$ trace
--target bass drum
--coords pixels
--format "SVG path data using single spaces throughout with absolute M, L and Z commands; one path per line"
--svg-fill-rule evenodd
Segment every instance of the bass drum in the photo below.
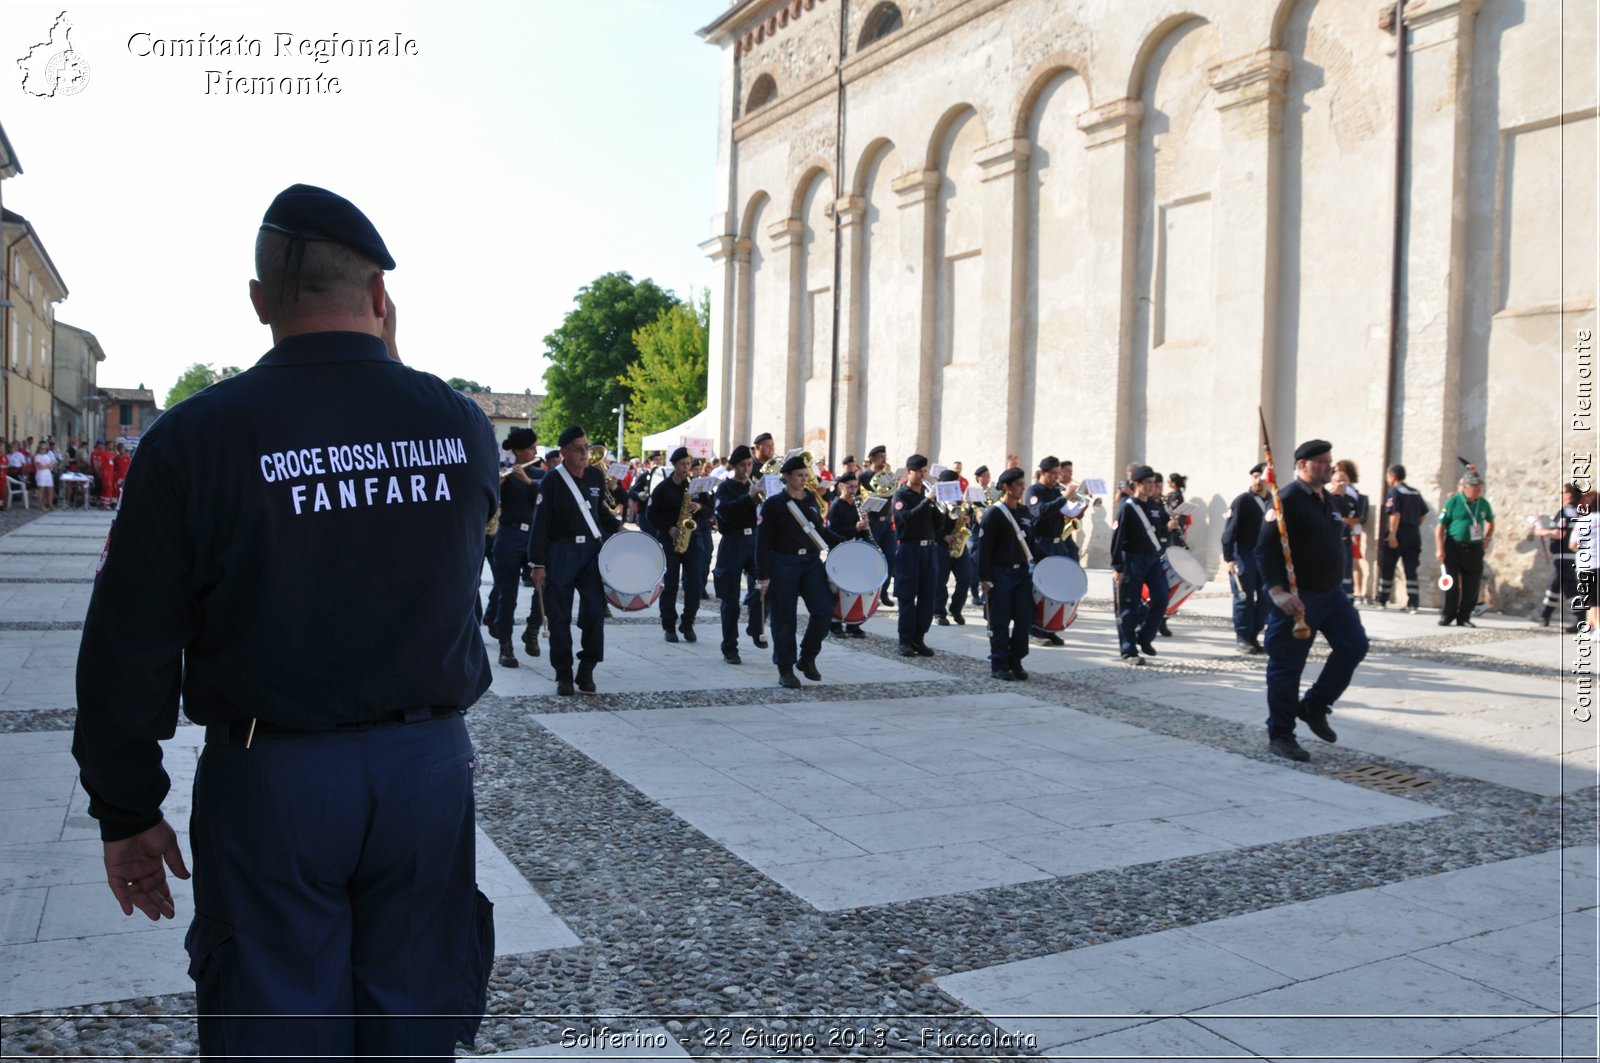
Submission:
M 1203 565 L 1190 551 L 1181 547 L 1168 547 L 1163 556 L 1163 573 L 1169 585 L 1169 595 L 1165 616 L 1170 617 L 1176 614 L 1183 603 L 1196 591 L 1204 587 L 1208 580 L 1208 575 Z M 1141 588 L 1142 598 L 1148 599 L 1148 588 Z
M 625 530 L 612 535 L 602 546 L 598 559 L 599 572 L 607 599 L 618 608 L 629 612 L 645 609 L 657 600 L 662 590 L 666 571 L 666 559 L 662 546 L 655 538 L 642 532 Z
M 1072 625 L 1075 620 L 1079 604 L 1087 594 L 1088 582 L 1086 574 L 1080 565 L 1068 557 L 1056 555 L 1043 558 L 1035 566 L 1032 579 L 1035 608 L 1035 626 L 1047 631 L 1059 632 Z
M 851 540 L 831 549 L 825 563 L 826 576 L 834 597 L 834 618 L 840 622 L 858 624 L 870 618 L 878 607 L 884 581 L 888 574 L 887 562 L 876 546 L 864 541 Z

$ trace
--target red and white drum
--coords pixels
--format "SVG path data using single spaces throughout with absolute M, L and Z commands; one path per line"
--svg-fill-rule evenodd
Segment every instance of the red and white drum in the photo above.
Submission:
M 1165 615 L 1169 617 L 1175 614 L 1184 601 L 1208 582 L 1208 574 L 1200 561 L 1186 548 L 1172 546 L 1167 549 L 1163 557 L 1163 569 L 1169 585 L 1169 596 Z M 1146 589 L 1145 598 L 1149 597 Z
M 638 611 L 646 608 L 655 602 L 662 591 L 666 569 L 666 559 L 662 546 L 655 538 L 642 532 L 625 530 L 615 534 L 603 544 L 598 559 L 599 572 L 607 599 L 623 611 Z
M 834 595 L 834 618 L 843 623 L 862 623 L 873 615 L 878 607 L 884 582 L 888 574 L 887 561 L 877 547 L 865 541 L 851 540 L 831 548 L 825 563 L 827 580 Z
M 1079 604 L 1087 594 L 1088 586 L 1087 576 L 1081 566 L 1070 558 L 1058 555 L 1043 558 L 1035 566 L 1032 579 L 1036 626 L 1047 631 L 1058 632 L 1070 626 L 1075 620 Z

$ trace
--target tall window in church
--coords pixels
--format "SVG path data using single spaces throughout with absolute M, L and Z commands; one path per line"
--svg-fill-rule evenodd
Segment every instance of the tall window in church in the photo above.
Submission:
M 777 89 L 775 81 L 770 74 L 762 74 L 756 80 L 747 99 L 745 113 L 750 114 L 774 100 L 777 95 Z
M 891 2 L 881 3 L 869 13 L 862 32 L 859 47 L 865 47 L 888 36 L 902 28 L 904 24 L 903 16 L 897 5 Z

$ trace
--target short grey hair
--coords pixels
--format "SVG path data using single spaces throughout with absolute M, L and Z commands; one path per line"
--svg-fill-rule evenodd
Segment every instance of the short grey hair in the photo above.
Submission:
M 302 306 L 309 302 L 319 307 L 334 307 L 346 310 L 359 310 L 366 301 L 373 273 L 381 271 L 377 265 L 347 246 L 325 240 L 310 240 L 263 228 L 258 234 L 255 250 L 255 269 L 268 305 L 272 307 Z

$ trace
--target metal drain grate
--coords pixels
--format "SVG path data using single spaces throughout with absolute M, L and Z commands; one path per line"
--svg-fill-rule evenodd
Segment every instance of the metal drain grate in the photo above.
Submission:
M 1334 777 L 1394 795 L 1404 795 L 1436 785 L 1436 781 L 1419 777 L 1383 766 L 1369 764 L 1329 773 Z

